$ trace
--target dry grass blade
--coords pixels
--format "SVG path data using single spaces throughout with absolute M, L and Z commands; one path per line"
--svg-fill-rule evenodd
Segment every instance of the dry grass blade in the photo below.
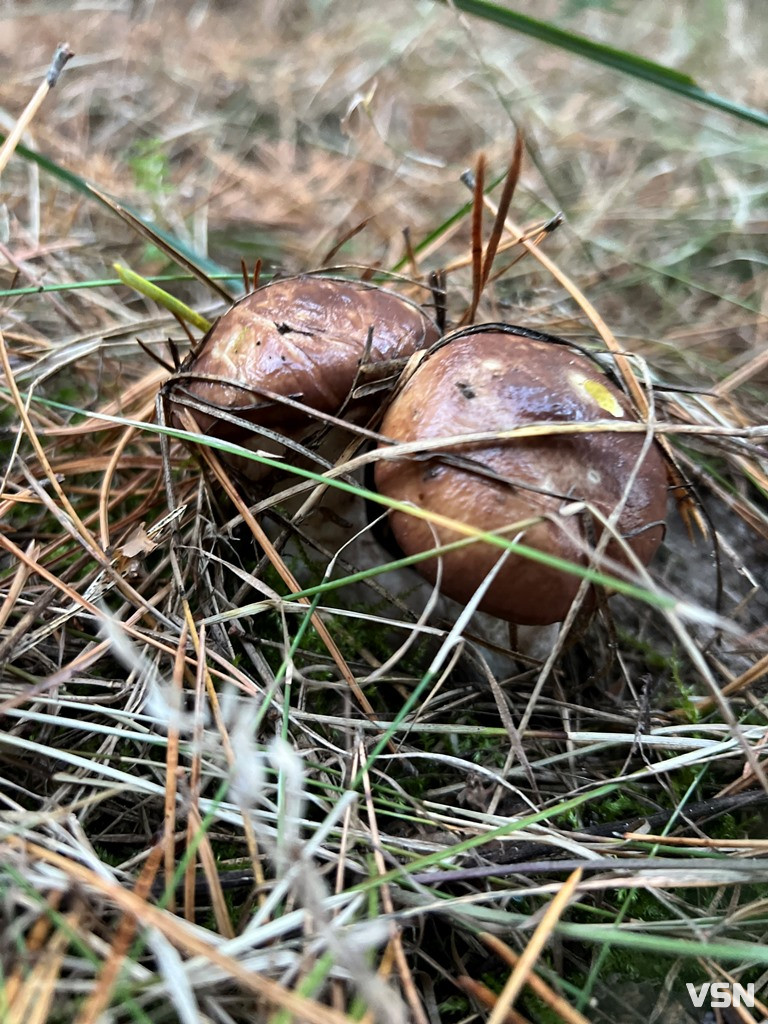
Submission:
M 401 931 L 397 925 L 392 925 L 392 934 L 385 955 L 386 959 L 390 953 L 393 962 L 397 967 L 414 1024 L 429 1024 L 429 1019 L 424 1009 L 404 951 Z M 386 871 L 368 770 L 364 768 L 362 773 L 365 798 L 368 811 L 368 822 L 370 827 L 374 859 L 378 873 L 383 876 Z M 383 885 L 381 891 L 382 902 L 385 913 L 394 917 L 395 907 L 390 890 L 388 885 Z M 358 763 L 365 766 L 366 752 L 361 742 L 358 751 Z
M 509 238 L 504 241 L 500 241 L 496 249 L 496 256 L 503 252 L 518 248 L 523 240 L 534 241 L 537 245 L 549 234 L 562 224 L 562 217 L 558 216 L 545 222 L 537 221 L 530 226 L 521 237 Z M 449 274 L 467 267 L 471 267 L 473 258 L 471 251 L 469 255 L 463 254 L 456 257 L 446 263 L 443 272 Z M 491 273 L 489 280 L 493 281 L 501 277 L 526 254 L 519 252 L 513 261 Z
M 152 551 L 158 544 L 167 541 L 171 526 L 184 514 L 186 506 L 181 506 L 161 518 L 145 531 L 142 524 L 126 541 L 116 555 L 96 576 L 82 594 L 76 594 L 69 608 L 44 625 L 35 630 L 28 630 L 23 639 L 13 645 L 14 655 L 17 657 L 34 647 L 82 611 L 87 610 L 98 616 L 95 606 L 112 588 L 130 575 L 138 555 Z M 101 489 L 100 518 L 102 525 L 102 537 L 109 543 L 108 530 L 104 510 L 107 506 L 105 492 Z M 40 575 L 59 585 L 58 577 L 46 575 L 44 569 L 39 567 Z M 4 640 L 0 645 L 0 655 L 8 641 Z M 105 479 L 109 480 L 109 466 Z
M 37 574 L 62 592 L 76 607 L 96 618 L 100 617 L 100 610 L 90 601 L 77 592 L 39 562 L 28 556 L 26 552 L 16 546 L 11 540 L 0 533 L 0 546 L 10 553 L 19 563 L 24 565 L 28 571 L 30 576 Z M 0 658 L 8 656 L 8 647 L 13 646 L 13 634 L 0 642 Z
M 666 845 L 706 849 L 741 849 L 768 852 L 768 840 L 752 839 L 741 840 L 737 839 L 713 839 L 706 837 L 663 836 L 650 833 L 634 832 L 628 832 L 624 834 L 624 839 L 653 843 L 661 843 Z
M 330 265 L 345 244 L 365 230 L 369 223 L 371 218 L 367 218 L 344 232 L 342 234 L 319 262 L 319 267 L 326 267 Z
M 488 1024 L 501 1024 L 532 972 L 534 964 L 538 959 L 555 926 L 564 912 L 571 897 L 582 876 L 580 867 L 572 873 L 559 889 L 541 919 L 506 983 L 489 1018 Z
M 109 505 L 109 497 L 114 476 L 126 449 L 134 435 L 134 428 L 129 427 L 124 431 L 122 436 L 115 448 L 104 473 L 100 490 L 99 511 L 100 538 L 103 549 L 107 551 L 110 546 Z
M 169 886 L 166 905 L 172 913 L 175 909 L 175 892 L 170 883 L 174 876 L 176 864 L 176 806 L 179 777 L 179 731 L 178 724 L 172 720 L 169 724 L 165 766 L 165 778 L 163 844 L 164 850 L 163 866 L 165 882 Z M 183 623 L 176 655 L 174 660 L 172 686 L 180 708 L 184 681 L 186 646 L 188 635 L 187 623 Z
M 40 545 L 31 540 L 25 552 L 27 561 L 19 563 L 5 598 L 0 608 L 0 631 L 2 629 L 15 606 L 29 576 L 32 566 L 37 562 L 40 552 Z
M 759 1022 L 749 1013 L 744 1005 L 734 1006 L 734 1009 L 741 1013 L 742 1019 L 747 1024 L 764 1024 L 768 1017 L 768 1005 L 758 998 L 755 998 L 754 1005 L 762 1016 L 763 1019 Z M 731 973 L 718 964 L 705 964 L 707 969 L 714 971 L 718 977 L 725 980 L 732 988 L 737 982 L 736 977 Z
M 195 681 L 194 731 L 192 760 L 188 784 L 187 831 L 186 836 L 188 849 L 196 848 L 196 854 L 189 857 L 184 880 L 184 908 L 187 921 L 195 922 L 195 870 L 196 856 L 199 856 L 208 885 L 214 914 L 220 934 L 230 938 L 234 937 L 234 931 L 219 877 L 217 864 L 209 836 L 204 828 L 199 809 L 205 692 L 213 693 L 216 709 L 218 714 L 218 703 L 213 685 L 207 670 L 206 661 L 205 627 L 203 626 L 199 637 L 195 636 L 195 643 L 197 658 L 197 671 Z M 229 747 L 230 763 L 233 756 Z M 228 746 L 228 738 L 225 733 L 225 740 Z
M 218 931 L 224 937 L 233 938 L 235 934 L 218 871 L 215 855 L 209 838 L 203 829 L 203 822 L 196 807 L 190 806 L 188 813 L 189 826 L 188 831 L 188 843 L 196 842 L 198 846 L 198 853 L 206 879 Z M 189 883 L 185 888 L 185 906 L 189 920 L 194 921 L 195 858 L 191 856 L 185 882 Z
M 738 677 L 731 680 L 722 687 L 722 696 L 727 697 L 742 693 L 754 684 L 765 678 L 768 673 L 768 655 L 764 655 Z M 706 715 L 715 705 L 714 698 L 708 697 L 701 702 L 701 713 Z
M 48 850 L 38 844 L 27 842 L 16 836 L 6 836 L 1 840 L 6 846 L 19 851 L 33 860 L 39 860 L 56 868 L 72 881 L 94 889 L 121 909 L 135 918 L 140 926 L 157 928 L 170 942 L 185 952 L 202 956 L 221 970 L 244 989 L 260 996 L 275 1006 L 282 1007 L 313 1024 L 348 1024 L 348 1017 L 290 991 L 278 983 L 246 968 L 236 960 L 220 952 L 216 946 L 202 938 L 196 929 L 192 929 L 171 914 L 152 905 L 135 893 L 128 891 L 69 858 Z
M 77 531 L 92 555 L 98 559 L 100 554 L 95 538 L 82 522 L 52 469 L 44 448 L 39 439 L 17 386 L 9 358 L 4 336 L 0 330 L 0 360 L 7 385 L 11 393 L 15 407 L 26 433 L 34 448 L 40 464 L 63 509 L 67 513 L 73 528 Z
M 525 982 L 532 992 L 557 1014 L 567 1024 L 590 1024 L 589 1020 L 582 1014 L 571 1006 L 531 969 Z M 512 968 L 516 968 L 520 961 L 521 957 L 498 937 L 486 932 L 480 934 L 479 938 L 505 962 Z
M 5 1020 L 5 1024 L 47 1024 L 56 996 L 56 982 L 61 972 L 68 944 L 68 936 L 65 928 L 53 933 L 45 946 L 38 955 L 37 961 L 23 982 Z M 80 914 L 76 911 L 72 911 L 65 916 L 66 924 L 72 928 L 79 924 Z
M 188 633 L 191 638 L 198 662 L 198 679 L 201 675 L 204 680 L 207 699 L 217 729 L 229 770 L 234 772 L 237 767 L 236 757 L 222 713 L 217 689 L 205 659 L 205 624 L 201 625 L 199 635 L 189 603 L 185 599 L 183 603 L 185 619 L 183 631 L 184 638 Z M 211 866 L 210 847 L 206 845 L 201 855 L 208 857 L 209 861 L 207 872 L 210 878 L 211 890 L 218 906 L 216 912 L 218 921 L 224 933 L 228 934 L 233 930 L 216 871 Z M 258 845 L 250 815 L 243 813 L 243 828 L 253 871 L 255 885 L 263 883 L 264 877 Z M 179 680 L 183 679 L 183 668 L 179 668 Z M 176 664 L 183 663 L 183 656 L 180 654 Z
M 116 929 L 110 952 L 90 994 L 73 1024 L 96 1024 L 102 1015 L 108 1008 L 123 965 L 136 932 L 137 923 L 134 916 L 126 913 L 122 917 Z M 161 862 L 163 850 L 162 845 L 158 844 L 151 851 L 134 886 L 134 892 L 139 899 L 146 899 L 149 894 L 156 874 Z
M 201 828 L 201 819 L 198 809 L 200 795 L 202 746 L 203 735 L 204 651 L 199 651 L 194 681 L 193 728 L 191 739 L 192 743 L 189 770 L 180 780 L 187 814 L 186 835 L 187 860 L 183 885 L 184 916 L 188 922 L 194 923 L 196 916 L 196 866 L 198 858 L 203 862 L 207 878 L 210 865 L 210 858 L 204 859 L 203 848 L 209 837 Z
M 730 374 L 712 388 L 712 393 L 719 398 L 726 396 L 752 379 L 756 377 L 768 367 L 768 349 L 758 353 L 744 365 Z
M 53 890 L 45 901 L 43 910 L 31 928 L 25 942 L 26 951 L 28 956 L 33 957 L 39 955 L 52 931 L 52 914 L 59 910 L 63 893 Z M 24 989 L 25 980 L 21 963 L 7 977 L 2 995 L 4 1001 L 3 1004 L 9 1011 L 15 1008 L 17 1015 L 24 1019 L 28 1002 L 27 989 Z
M 485 984 L 467 976 L 458 976 L 455 983 L 471 997 L 483 1006 L 493 1010 L 499 1000 L 497 994 Z M 503 1018 L 503 1024 L 530 1024 L 529 1019 L 513 1008 L 506 1011 Z

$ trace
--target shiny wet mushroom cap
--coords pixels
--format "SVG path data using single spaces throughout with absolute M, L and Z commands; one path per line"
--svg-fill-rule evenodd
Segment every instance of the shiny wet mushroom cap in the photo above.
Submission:
M 436 341 L 440 334 L 431 319 L 414 303 L 389 290 L 361 282 L 316 275 L 306 275 L 273 281 L 243 297 L 220 317 L 164 389 L 172 424 L 181 425 L 178 411 L 181 406 L 191 409 L 200 428 L 206 433 L 241 441 L 244 431 L 226 420 L 228 414 L 289 434 L 310 420 L 307 415 L 270 397 L 268 393 L 291 399 L 320 412 L 336 415 L 346 403 L 363 360 L 369 364 L 384 364 L 405 358 Z M 361 402 L 345 410 L 351 416 L 361 411 Z
M 443 454 L 379 461 L 374 472 L 377 489 L 383 494 L 486 531 L 504 530 L 505 537 L 583 566 L 603 527 L 587 510 L 573 514 L 574 503 L 583 502 L 608 518 L 625 496 L 630 478 L 639 460 L 640 466 L 618 519 L 617 531 L 644 565 L 650 561 L 663 538 L 666 503 L 666 465 L 656 441 L 647 446 L 645 433 L 621 433 L 603 430 L 471 443 L 443 449 Z M 396 443 L 511 429 L 540 422 L 577 423 L 600 420 L 622 423 L 636 419 L 628 400 L 589 357 L 559 340 L 505 325 L 483 325 L 454 333 L 434 347 L 392 402 L 380 430 Z M 561 621 L 567 613 L 582 579 L 512 552 L 496 576 L 479 607 L 512 623 L 536 625 Z M 466 604 L 503 552 L 500 548 L 476 541 L 443 556 L 442 592 Z M 428 549 L 460 539 L 461 534 L 396 510 L 390 514 L 393 534 L 408 556 Z M 625 566 L 629 562 L 618 541 L 609 541 L 606 558 Z M 417 568 L 433 582 L 436 574 L 436 558 L 419 563 Z M 596 595 L 591 587 L 585 605 L 593 607 Z

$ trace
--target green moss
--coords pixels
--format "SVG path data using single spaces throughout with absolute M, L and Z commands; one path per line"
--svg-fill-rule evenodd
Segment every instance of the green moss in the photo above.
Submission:
M 461 1020 L 467 1016 L 472 1009 L 467 997 L 458 994 L 447 997 L 439 1005 L 440 1019 L 448 1022 Z
M 562 1024 L 563 1020 L 561 1015 L 549 1007 L 540 999 L 526 990 L 523 994 L 520 1000 L 520 1007 L 526 1016 L 535 1024 Z

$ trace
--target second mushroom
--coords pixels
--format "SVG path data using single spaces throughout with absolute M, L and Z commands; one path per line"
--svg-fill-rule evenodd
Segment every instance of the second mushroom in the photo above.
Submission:
M 483 531 L 493 532 L 579 566 L 586 566 L 606 521 L 619 509 L 614 528 L 599 568 L 615 574 L 631 563 L 630 551 L 643 565 L 649 562 L 663 538 L 666 503 L 666 464 L 658 445 L 644 432 L 612 431 L 610 424 L 626 424 L 636 419 L 630 403 L 591 358 L 561 340 L 509 325 L 489 324 L 454 332 L 434 346 L 392 402 L 380 430 L 393 442 L 430 442 L 440 438 L 485 434 L 486 439 L 435 447 L 405 458 L 382 458 L 374 470 L 380 493 Z M 576 595 L 582 577 L 511 552 L 488 589 L 479 607 L 516 624 L 539 625 L 563 620 Z M 481 540 L 443 554 L 442 592 L 461 602 L 467 603 L 504 552 Z M 391 527 L 405 554 L 419 553 L 462 539 L 459 532 L 400 510 L 391 512 Z M 541 423 L 539 435 L 488 440 L 487 435 Z M 420 572 L 435 581 L 437 558 L 419 562 Z M 597 596 L 591 587 L 584 602 L 587 609 L 593 607 Z M 580 425 L 601 420 L 594 430 L 584 430 Z M 556 432 L 561 423 L 575 428 Z

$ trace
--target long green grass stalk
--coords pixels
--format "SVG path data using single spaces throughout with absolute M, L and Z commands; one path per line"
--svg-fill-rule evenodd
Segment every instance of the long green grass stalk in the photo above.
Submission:
M 561 28 L 556 25 L 484 0 L 451 0 L 452 4 L 459 10 L 536 39 L 543 43 L 644 81 L 681 96 L 698 104 L 711 107 L 763 128 L 768 128 L 768 114 L 703 89 L 688 75 L 628 51 L 615 48 Z

